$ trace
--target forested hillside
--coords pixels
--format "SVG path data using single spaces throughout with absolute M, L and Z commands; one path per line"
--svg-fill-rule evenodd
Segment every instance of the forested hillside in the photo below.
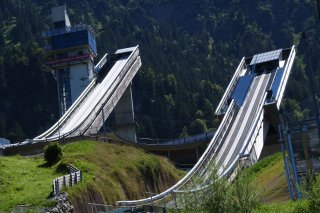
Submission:
M 40 32 L 50 28 L 50 7 L 67 2 L 68 12 L 72 23 L 88 23 L 95 29 L 98 45 L 98 55 L 96 62 L 106 52 L 112 52 L 117 49 L 139 44 L 143 65 L 133 84 L 136 119 L 139 137 L 169 138 L 202 132 L 217 125 L 214 115 L 214 111 L 233 73 L 242 57 L 269 50 L 297 45 L 297 58 L 285 96 L 293 100 L 287 101 L 287 108 L 298 108 L 296 102 L 309 98 L 306 71 L 307 58 L 309 60 L 316 77 L 317 89 L 319 86 L 320 64 L 320 24 L 316 10 L 316 1 L 298 0 L 272 0 L 264 1 L 234 0 L 230 1 L 220 0 L 199 0 L 195 1 L 187 0 L 76 0 L 53 0 L 49 1 L 31 0 L 1 0 L 0 13 L 0 137 L 6 137 L 15 141 L 26 138 L 31 138 L 48 127 L 57 119 L 58 112 L 55 82 L 49 68 L 45 66 L 45 54 L 42 48 L 44 43 Z M 307 34 L 307 45 L 301 37 L 302 30 Z

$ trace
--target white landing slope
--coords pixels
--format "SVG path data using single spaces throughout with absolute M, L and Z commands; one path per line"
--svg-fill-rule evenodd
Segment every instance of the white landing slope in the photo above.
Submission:
M 138 46 L 119 50 L 115 53 L 125 53 L 123 57 L 119 58 L 108 72 L 106 76 L 100 81 L 98 79 L 94 79 L 65 114 L 61 117 L 57 123 L 52 126 L 49 130 L 33 139 L 33 142 L 48 141 L 52 141 L 61 138 L 71 137 L 79 135 L 84 135 L 88 130 L 93 122 L 99 114 L 103 107 L 109 108 L 110 113 L 111 112 L 122 95 L 124 91 L 129 84 L 141 65 Z M 111 100 L 112 105 L 110 106 L 105 105 Z M 105 63 L 106 61 L 105 57 L 100 61 Z M 108 114 L 103 118 L 106 119 L 110 115 Z M 100 128 L 96 126 L 95 131 Z M 115 98 L 114 93 L 118 93 Z M 101 66 L 100 62 L 97 66 Z

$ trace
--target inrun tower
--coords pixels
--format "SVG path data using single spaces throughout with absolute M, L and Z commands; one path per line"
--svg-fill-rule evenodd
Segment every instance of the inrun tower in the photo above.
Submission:
M 53 69 L 55 78 L 57 82 L 59 105 L 59 110 L 60 116 L 62 116 L 86 87 L 93 78 L 94 76 L 94 64 L 93 59 L 97 54 L 95 37 L 92 29 L 88 26 L 84 24 L 79 24 L 72 27 L 66 10 L 66 5 L 51 8 L 52 20 L 53 24 L 52 29 L 42 33 L 44 38 L 45 38 L 46 44 L 45 48 L 47 52 L 47 64 Z

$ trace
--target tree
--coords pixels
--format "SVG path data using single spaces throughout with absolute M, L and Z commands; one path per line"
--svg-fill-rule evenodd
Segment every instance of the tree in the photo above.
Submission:
M 206 125 L 206 122 L 204 120 L 200 119 L 196 119 L 195 121 L 191 123 L 190 129 L 190 133 L 193 134 L 198 134 L 203 133 L 208 131 L 208 129 Z
M 188 137 L 189 136 L 187 127 L 185 126 L 184 126 L 180 135 L 180 138 Z
M 62 159 L 63 155 L 61 145 L 57 142 L 52 142 L 45 146 L 44 151 L 44 159 L 47 165 L 50 166 Z

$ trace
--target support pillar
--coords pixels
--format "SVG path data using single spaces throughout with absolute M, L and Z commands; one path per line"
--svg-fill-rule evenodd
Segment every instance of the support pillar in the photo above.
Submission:
M 134 116 L 133 101 L 132 97 L 131 84 L 126 90 L 114 109 L 115 117 L 115 122 L 116 126 L 115 130 L 117 135 L 126 140 L 133 142 L 137 142 L 136 135 Z
M 195 150 L 196 152 L 196 156 L 198 162 L 199 159 L 199 151 L 197 146 Z
M 168 158 L 171 162 L 171 154 L 169 149 L 167 152 L 168 154 L 167 153 L 168 157 Z
M 294 158 L 294 154 L 292 145 L 292 141 L 290 132 L 287 130 L 286 129 L 287 142 L 286 140 L 287 145 L 288 155 L 293 172 L 293 176 L 295 183 L 295 187 L 297 194 L 297 199 L 301 199 L 301 195 L 299 187 L 298 171 L 297 170 L 296 163 Z
M 312 172 L 313 171 L 312 164 L 309 154 L 310 147 L 309 142 L 308 129 L 306 125 L 304 126 L 303 127 L 301 133 L 301 137 L 303 148 L 304 156 L 306 161 L 307 173 L 307 177 L 310 178 L 311 178 Z

